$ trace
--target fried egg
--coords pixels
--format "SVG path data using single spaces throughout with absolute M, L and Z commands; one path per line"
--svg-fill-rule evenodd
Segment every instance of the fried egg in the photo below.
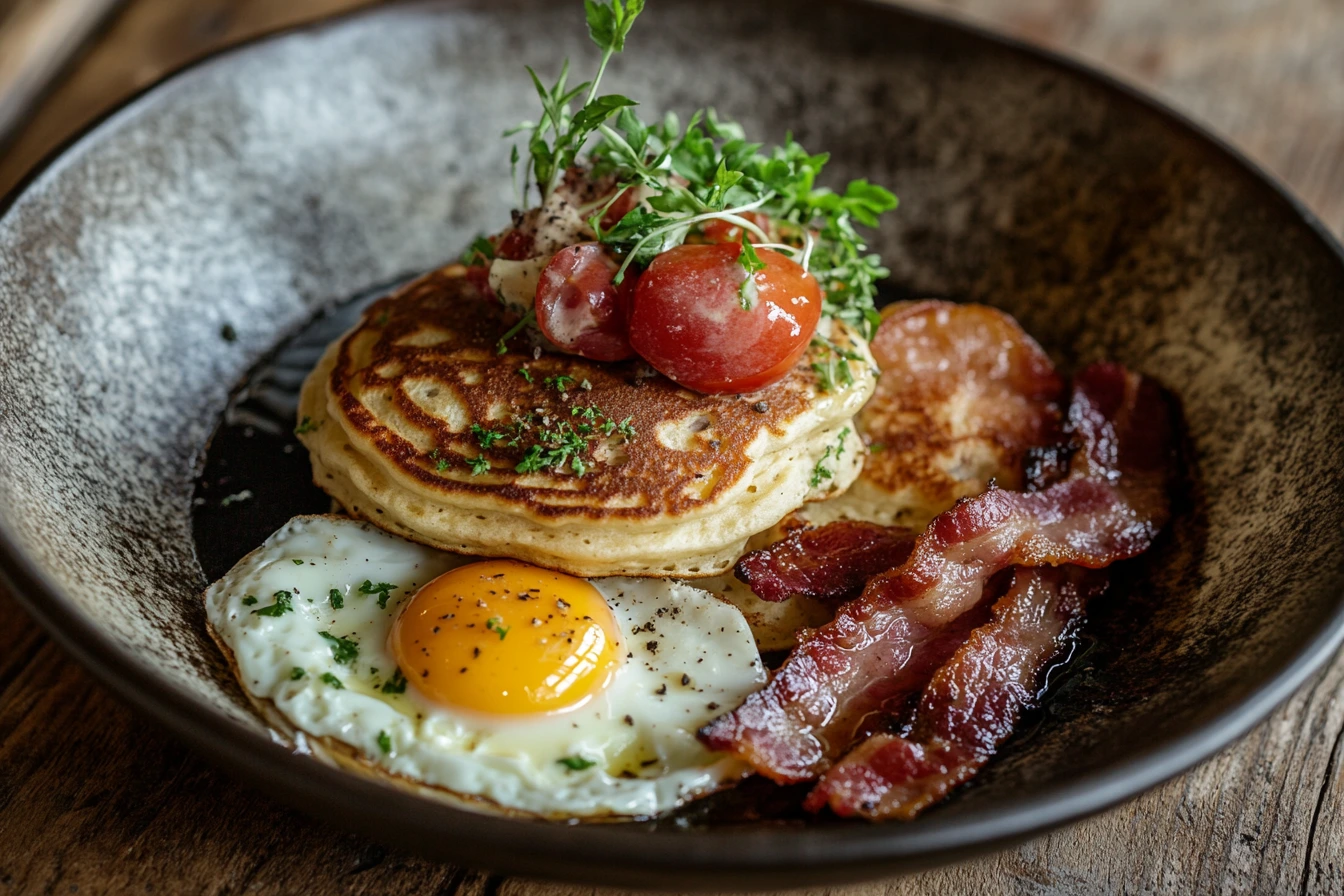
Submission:
M 694 731 L 762 686 L 766 678 L 749 628 L 736 608 L 701 590 L 672 580 L 623 578 L 582 579 L 509 560 L 472 561 L 411 543 L 362 522 L 315 515 L 293 519 L 204 593 L 208 619 L 248 695 L 310 738 L 345 745 L 378 771 L 479 802 L 546 817 L 652 816 L 734 782 L 748 772 L 744 763 L 704 749 Z

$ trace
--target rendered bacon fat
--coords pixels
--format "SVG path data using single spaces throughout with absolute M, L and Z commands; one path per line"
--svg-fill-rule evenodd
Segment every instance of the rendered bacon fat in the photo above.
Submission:
M 1073 564 L 1096 569 L 1146 550 L 1168 516 L 1166 489 L 1170 459 L 1170 417 L 1164 398 L 1156 385 L 1113 364 L 1096 364 L 1083 371 L 1076 380 L 1068 420 L 1077 446 L 1067 479 L 1033 494 L 992 488 L 938 516 L 918 538 L 910 558 L 901 567 L 871 580 L 860 597 L 842 607 L 834 621 L 806 635 L 765 689 L 751 696 L 741 707 L 704 727 L 699 736 L 709 747 L 738 754 L 765 775 L 782 783 L 817 778 L 850 748 L 866 716 L 895 709 L 898 697 L 921 688 L 938 665 L 930 656 L 942 642 L 939 636 L 962 626 L 962 617 L 980 605 L 990 576 L 1009 567 Z
M 797 595 L 830 601 L 848 600 L 858 595 L 871 577 L 898 567 L 909 557 L 915 542 L 915 533 L 907 529 L 857 521 L 842 521 L 818 528 L 801 530 L 772 545 L 744 556 L 736 566 L 736 576 L 748 584 L 756 595 L 765 601 L 780 602 Z
M 1074 567 L 1017 569 L 1011 589 L 993 605 L 993 621 L 973 631 L 967 641 L 936 674 L 924 692 L 903 736 L 880 734 L 865 740 L 825 774 L 804 805 L 814 812 L 827 805 L 839 815 L 909 820 L 974 775 L 1011 734 L 1022 713 L 1036 705 L 1048 664 L 1064 650 L 1083 620 L 1086 602 L 1106 588 L 1105 573 Z

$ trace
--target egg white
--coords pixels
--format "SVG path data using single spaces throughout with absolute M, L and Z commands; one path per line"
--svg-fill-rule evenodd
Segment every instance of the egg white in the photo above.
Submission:
M 411 682 L 402 694 L 384 691 L 397 667 L 386 641 L 393 620 L 419 587 L 468 559 L 404 541 L 368 524 L 339 517 L 295 517 L 205 592 L 206 612 L 217 638 L 232 652 L 241 684 L 253 698 L 268 702 L 299 731 L 347 744 L 380 770 L 456 794 L 547 817 L 652 816 L 745 776 L 744 763 L 706 750 L 693 735 L 700 726 L 739 703 L 766 680 L 750 630 L 738 609 L 703 591 L 672 580 L 617 578 L 591 580 L 610 607 L 620 629 L 622 661 L 606 688 L 576 709 L 539 716 L 491 716 L 447 708 L 421 697 Z M 319 632 L 358 643 L 358 656 L 345 664 L 337 661 L 338 648 Z M 397 584 L 382 609 L 377 595 L 359 592 L 363 582 Z M 254 612 L 272 606 L 281 591 L 292 594 L 292 611 L 273 616 Z M 334 588 L 343 606 L 334 610 L 329 594 Z

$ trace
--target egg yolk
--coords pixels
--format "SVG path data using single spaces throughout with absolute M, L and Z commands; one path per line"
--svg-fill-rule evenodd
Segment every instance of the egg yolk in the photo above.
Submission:
M 408 603 L 392 627 L 389 646 L 406 678 L 427 698 L 448 706 L 487 713 L 518 715 L 559 711 L 579 705 L 606 685 L 618 661 L 620 639 L 612 613 L 600 593 L 586 580 L 509 560 L 477 562 L 449 571 L 423 586 Z

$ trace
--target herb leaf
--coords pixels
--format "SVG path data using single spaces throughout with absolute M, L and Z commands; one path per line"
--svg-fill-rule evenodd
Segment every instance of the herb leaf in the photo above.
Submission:
M 385 730 L 379 730 L 377 737 L 377 743 L 380 749 L 385 755 L 391 753 L 392 749 L 391 739 Z
M 274 593 L 273 598 L 274 602 L 270 606 L 254 609 L 251 614 L 277 618 L 287 612 L 293 612 L 291 592 L 282 590 Z
M 358 657 L 359 651 L 357 643 L 351 640 L 335 636 L 323 630 L 318 635 L 328 642 L 331 648 L 333 658 L 338 664 L 349 665 Z
M 569 771 L 578 771 L 587 769 L 597 764 L 595 761 L 584 758 L 585 757 L 574 755 L 576 756 L 568 756 L 557 760 L 558 764 L 565 766 Z
M 486 629 L 497 633 L 501 641 L 504 640 L 511 628 L 503 625 L 503 620 L 499 617 L 492 617 L 486 621 Z
M 378 606 L 384 610 L 390 597 L 391 591 L 398 589 L 399 586 L 384 582 L 374 585 L 371 580 L 367 580 L 357 588 L 359 593 L 369 595 L 378 594 Z
M 846 427 L 840 433 L 834 446 L 828 446 L 820 459 L 816 463 L 809 483 L 811 487 L 816 488 L 825 480 L 832 479 L 835 471 L 826 464 L 827 460 L 833 457 L 837 464 L 845 449 L 845 441 L 850 434 L 850 428 Z
M 380 689 L 383 693 L 394 694 L 401 694 L 406 691 L 407 681 L 401 670 L 397 668 L 390 679 L 382 684 Z
M 343 596 L 338 589 L 333 588 L 329 590 L 329 598 L 330 606 L 334 609 L 342 609 L 344 604 Z
M 343 683 L 332 672 L 325 672 L 320 677 L 321 681 L 336 689 L 344 689 Z

